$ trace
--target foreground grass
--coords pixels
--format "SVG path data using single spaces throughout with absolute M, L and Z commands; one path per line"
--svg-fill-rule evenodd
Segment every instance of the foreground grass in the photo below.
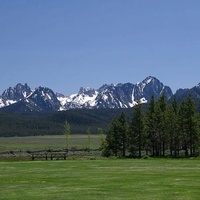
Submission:
M 200 193 L 200 160 L 196 160 L 182 159 L 178 160 L 166 159 L 125 159 L 102 159 L 100 160 L 68 160 L 64 161 L 10 162 L 0 162 L 0 190 L 1 192 L 0 199 L 9 200 L 20 200 L 22 199 L 37 200 L 49 199 L 47 200 L 62 199 L 74 200 L 81 199 L 101 199 L 132 199 L 136 200 L 139 199 L 145 200 L 149 199 L 154 200 L 194 200 L 199 199 Z

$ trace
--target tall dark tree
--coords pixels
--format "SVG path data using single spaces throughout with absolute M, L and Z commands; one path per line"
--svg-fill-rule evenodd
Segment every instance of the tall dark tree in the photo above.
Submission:
M 160 97 L 156 103 L 155 108 L 155 118 L 156 136 L 156 156 L 165 156 L 165 152 L 167 136 L 166 131 L 166 123 L 165 123 L 167 103 L 166 102 L 166 96 L 164 94 L 160 96 Z
M 152 96 L 150 101 L 149 106 L 146 113 L 145 118 L 145 131 L 147 135 L 147 147 L 149 150 L 150 148 L 152 152 L 151 153 L 153 157 L 155 156 L 156 142 L 156 135 L 155 118 L 155 103 L 154 96 Z
M 132 116 L 130 124 L 129 139 L 129 149 L 133 156 L 138 149 L 138 156 L 141 157 L 142 146 L 145 140 L 144 137 L 144 117 L 142 108 L 142 104 L 138 104 L 135 108 Z
M 118 133 L 118 129 L 119 125 L 118 120 L 117 118 L 114 118 L 111 123 L 108 129 L 105 142 L 105 147 L 104 145 L 105 150 L 104 150 L 107 155 L 108 156 L 113 155 L 117 156 L 120 148 L 120 145 Z
M 165 125 L 167 137 L 168 140 L 166 141 L 168 145 L 169 143 L 170 154 L 171 158 L 173 156 L 177 156 L 177 150 L 179 147 L 179 141 L 178 124 L 178 105 L 176 100 L 176 96 L 175 98 L 174 96 L 172 104 L 168 105 L 167 107 L 165 121 L 166 125 Z M 174 151 L 174 155 L 173 153 Z
M 127 134 L 128 126 L 126 121 L 126 117 L 124 113 L 122 112 L 119 118 L 114 118 L 110 126 L 109 127 L 106 137 L 104 147 L 104 154 L 107 154 L 108 156 L 112 155 L 117 156 L 125 156 L 126 152 L 127 140 Z
M 188 129 L 187 124 L 187 106 L 185 98 L 180 104 L 179 114 L 178 115 L 179 129 L 179 133 L 181 138 L 182 146 L 185 150 L 185 156 L 188 156 L 188 144 L 189 140 L 187 132 Z
M 196 148 L 199 137 L 198 135 L 199 133 L 197 117 L 197 114 L 194 101 L 190 95 L 188 98 L 183 100 L 180 105 L 179 116 L 179 127 L 182 138 L 183 143 L 183 147 L 185 150 L 185 156 L 194 156 L 194 155 L 196 152 Z
M 196 143 L 198 139 L 198 130 L 197 125 L 196 110 L 194 101 L 192 97 L 193 96 L 189 96 L 186 101 L 187 111 L 187 132 L 189 140 L 190 156 L 194 156 L 196 151 Z
M 181 139 L 179 132 L 178 114 L 179 112 L 179 105 L 177 101 L 176 96 L 174 96 L 173 99 L 172 103 L 173 117 L 172 116 L 173 120 L 172 124 L 173 128 L 173 131 L 172 136 L 174 140 L 174 154 L 175 158 L 177 156 L 179 156 L 179 151 L 180 147 Z M 171 145 L 173 145 L 172 143 Z
M 122 156 L 125 157 L 127 145 L 127 139 L 128 129 L 128 125 L 126 119 L 125 113 L 123 112 L 122 111 L 121 115 L 118 120 L 119 122 L 119 133 L 120 131 L 119 135 L 121 138 L 120 137 L 121 142 Z

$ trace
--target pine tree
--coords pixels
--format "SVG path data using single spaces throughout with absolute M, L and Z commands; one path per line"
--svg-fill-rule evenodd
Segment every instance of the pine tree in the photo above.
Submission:
M 165 121 L 166 125 L 165 127 L 166 129 L 167 140 L 166 143 L 168 144 L 170 151 L 170 155 L 172 158 L 173 154 L 173 149 L 175 157 L 177 155 L 176 151 L 178 144 L 178 128 L 177 113 L 178 111 L 176 99 L 174 97 L 172 104 L 167 106 Z
M 145 140 L 144 135 L 144 117 L 142 109 L 142 105 L 140 104 L 138 104 L 135 108 L 132 116 L 130 125 L 129 134 L 129 150 L 133 156 L 138 149 L 138 156 L 141 157 L 142 145 L 143 144 Z
M 174 96 L 173 99 L 172 103 L 173 113 L 173 130 L 174 128 L 172 135 L 173 133 L 174 145 L 174 155 L 175 157 L 179 156 L 180 142 L 179 130 L 178 115 L 179 109 L 179 105 L 177 101 L 176 96 Z
M 191 96 L 184 100 L 179 104 L 178 104 L 175 96 L 171 104 L 167 105 L 165 95 L 162 95 L 157 102 L 154 101 L 154 97 L 152 97 L 148 108 L 144 116 L 143 110 L 141 103 L 134 107 L 134 110 L 129 124 L 128 135 L 127 132 L 127 127 L 126 116 L 122 112 L 119 118 L 114 118 L 108 129 L 107 133 L 106 138 L 103 142 L 103 151 L 104 155 L 108 156 L 112 155 L 117 156 L 126 156 L 127 148 L 133 157 L 137 155 L 141 158 L 142 151 L 146 146 L 146 151 L 150 150 L 153 157 L 154 156 L 166 156 L 166 150 L 170 150 L 170 156 L 179 156 L 179 150 L 182 149 L 185 151 L 185 156 L 195 156 L 199 150 L 200 144 L 200 113 L 197 112 L 194 101 Z
M 106 148 L 105 152 L 106 152 L 108 156 L 113 155 L 117 156 L 119 149 L 120 144 L 119 144 L 118 140 L 117 131 L 118 126 L 118 122 L 117 118 L 114 118 L 111 123 L 108 130 L 106 138 L 106 144 L 105 148 Z
M 163 115 L 161 110 L 158 104 L 159 103 L 156 103 L 155 110 L 155 155 L 157 156 L 161 156 L 162 146 L 162 139 L 163 123 Z
M 155 103 L 154 96 L 152 96 L 150 101 L 148 109 L 145 116 L 145 131 L 147 135 L 147 148 L 150 148 L 152 153 L 153 158 L 155 156 L 156 142 L 156 135 L 155 118 Z
M 105 141 L 103 148 L 104 148 L 103 153 L 104 151 L 104 155 L 109 156 L 113 155 L 116 156 L 125 156 L 126 152 L 127 140 L 127 130 L 128 130 L 127 126 L 126 117 L 123 111 L 119 118 L 114 118 L 108 129 Z
M 160 153 L 160 156 L 162 151 L 162 156 L 165 156 L 165 151 L 167 143 L 168 136 L 166 130 L 166 112 L 167 108 L 166 97 L 163 93 L 158 100 L 157 105 L 159 107 L 161 120 L 159 126 L 160 124 L 159 130 L 160 146 L 161 144 L 160 149 L 161 152 Z
M 185 149 L 185 156 L 188 156 L 188 140 L 189 142 L 187 131 L 187 108 L 186 101 L 185 99 L 180 103 L 180 107 L 178 115 L 179 129 L 180 139 L 181 137 L 182 148 Z
M 188 127 L 187 128 L 187 132 L 189 140 L 190 156 L 194 156 L 195 154 L 195 153 L 196 147 L 195 149 L 197 137 L 198 133 L 196 117 L 196 110 L 194 100 L 193 101 L 191 94 L 186 101 L 187 109 L 187 123 Z
M 194 155 L 196 151 L 197 142 L 199 137 L 198 138 L 198 134 L 199 128 L 198 130 L 197 115 L 194 101 L 190 95 L 188 98 L 183 100 L 180 105 L 179 114 L 179 127 L 182 138 L 183 147 L 185 151 L 185 155 L 186 157 L 190 155 L 190 156 L 194 156 Z
M 123 156 L 124 158 L 126 154 L 127 142 L 128 126 L 127 122 L 126 121 L 126 116 L 124 112 L 122 112 L 118 120 L 119 122 L 119 134 L 121 142 L 122 157 Z

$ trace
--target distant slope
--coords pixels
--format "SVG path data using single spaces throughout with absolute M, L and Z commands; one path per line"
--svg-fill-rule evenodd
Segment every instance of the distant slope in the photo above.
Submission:
M 175 95 L 177 99 L 179 102 L 191 95 L 196 103 L 199 103 L 200 97 L 200 83 L 190 89 L 180 89 L 176 91 Z
M 66 119 L 70 123 L 72 134 L 82 134 L 86 133 L 89 127 L 94 135 L 98 133 L 98 128 L 101 128 L 102 130 L 106 130 L 111 121 L 114 116 L 120 115 L 122 111 L 129 117 L 134 109 L 75 109 L 72 110 L 59 112 L 49 112 L 51 113 L 44 112 L 32 112 L 14 113 L 10 113 L 0 112 L 0 136 L 17 136 L 40 135 L 58 135 L 63 134 L 63 126 Z

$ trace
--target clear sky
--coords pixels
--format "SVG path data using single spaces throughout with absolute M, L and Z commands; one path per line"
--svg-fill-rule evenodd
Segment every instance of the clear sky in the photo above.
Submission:
M 27 83 L 32 88 L 40 86 L 48 87 L 58 92 L 68 95 L 78 92 L 81 86 L 85 87 L 89 86 L 96 89 L 104 84 L 129 82 L 134 83 L 141 81 L 150 75 L 157 78 L 166 85 L 170 86 L 174 92 L 179 88 L 191 88 L 200 82 L 200 0 L 143 0 L 0 0 L 0 94 L 10 86 L 14 86 L 18 83 Z

